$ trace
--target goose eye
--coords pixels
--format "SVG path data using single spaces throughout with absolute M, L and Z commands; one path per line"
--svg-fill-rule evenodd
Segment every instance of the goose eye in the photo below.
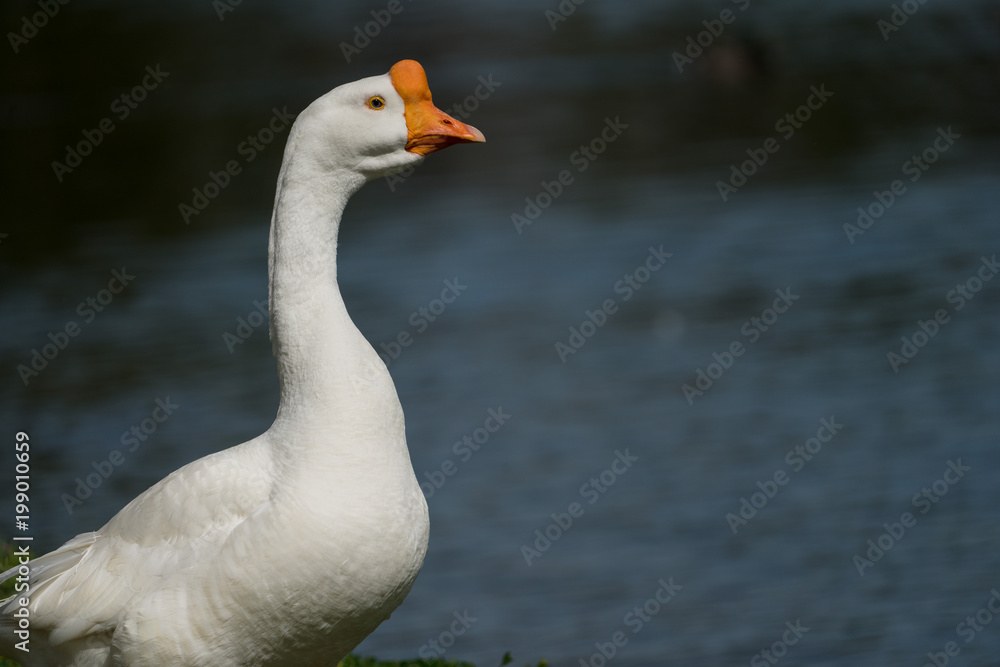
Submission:
M 384 108 L 385 104 L 385 100 L 380 96 L 374 96 L 367 100 L 366 105 L 370 108 L 374 110 L 380 110 Z

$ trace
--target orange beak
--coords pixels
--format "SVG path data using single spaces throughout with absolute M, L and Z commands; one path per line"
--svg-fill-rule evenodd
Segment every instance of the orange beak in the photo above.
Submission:
M 404 115 L 408 133 L 405 150 L 424 156 L 457 143 L 485 142 L 485 137 L 479 130 L 450 116 L 434 106 L 424 70 L 420 64 L 413 60 L 404 60 L 394 64 L 389 73 L 393 85 L 405 103 Z

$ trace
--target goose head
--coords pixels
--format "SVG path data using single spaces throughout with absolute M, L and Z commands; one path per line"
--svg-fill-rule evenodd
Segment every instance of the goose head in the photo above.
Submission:
M 370 77 L 339 86 L 309 105 L 299 116 L 295 124 L 301 136 L 309 136 L 308 149 L 319 163 L 332 170 L 348 169 L 362 175 L 368 180 L 394 173 L 421 162 L 424 156 L 457 143 L 485 142 L 484 136 L 479 130 L 450 116 L 434 106 L 424 70 L 420 64 L 412 60 L 404 60 L 395 64 L 387 74 Z

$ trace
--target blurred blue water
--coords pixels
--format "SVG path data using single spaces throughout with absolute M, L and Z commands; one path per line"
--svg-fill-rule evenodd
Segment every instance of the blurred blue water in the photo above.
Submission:
M 507 210 L 485 207 L 467 193 L 409 209 L 406 220 L 349 219 L 340 271 L 347 301 L 359 325 L 375 346 L 412 327 L 408 315 L 437 297 L 446 278 L 468 287 L 390 366 L 405 408 L 414 467 L 424 482 L 450 458 L 459 470 L 431 495 L 432 543 L 425 569 L 405 606 L 363 648 L 386 658 L 411 656 L 467 608 L 478 621 L 448 654 L 490 664 L 503 649 L 568 665 L 620 629 L 629 633 L 620 664 L 715 664 L 746 660 L 778 639 L 785 622 L 798 620 L 811 629 L 795 652 L 795 662 L 833 664 L 877 654 L 882 664 L 910 661 L 954 638 L 954 626 L 983 605 L 996 584 L 997 355 L 998 293 L 990 282 L 896 375 L 885 357 L 938 308 L 951 308 L 944 297 L 1000 245 L 994 214 L 996 169 L 974 164 L 930 177 L 852 246 L 841 228 L 867 190 L 861 182 L 748 192 L 739 211 L 707 201 L 684 183 L 632 183 L 638 195 L 616 203 L 613 217 L 598 215 L 596 196 L 573 207 L 552 207 L 522 236 L 506 223 Z M 198 241 L 156 246 L 106 238 L 89 250 L 88 265 L 125 266 L 137 276 L 122 305 L 115 303 L 54 361 L 45 380 L 63 387 L 43 400 L 16 401 L 16 422 L 28 426 L 42 459 L 32 506 L 48 545 L 100 523 L 137 492 L 187 460 L 252 436 L 268 426 L 276 400 L 270 348 L 263 327 L 229 353 L 222 338 L 265 292 L 266 221 Z M 851 558 L 911 506 L 911 498 L 959 458 L 972 469 L 882 560 L 860 578 Z M 161 396 L 182 407 L 70 516 L 57 499 L 117 445 L 121 433 L 148 416 Z M 789 288 L 800 299 L 691 407 L 679 388 L 741 335 L 743 323 L 773 303 L 773 290 Z M 42 333 L 62 324 L 65 303 L 40 316 L 46 285 L 62 279 L 55 271 L 3 300 L 5 313 L 31 313 Z M 790 473 L 790 482 L 734 537 L 725 518 L 778 469 Z M 621 308 L 563 364 L 553 346 L 608 297 Z M 574 501 L 586 509 L 573 526 L 528 566 L 520 550 Z M 626 303 L 612 286 L 660 244 L 673 257 Z M 670 577 L 684 589 L 636 635 L 622 619 Z M 785 462 L 785 453 L 814 435 L 823 417 L 845 426 L 799 473 Z M 611 465 L 619 449 L 639 458 L 592 506 L 579 488 Z M 512 417 L 473 454 L 457 455 L 452 445 L 482 426 L 491 407 Z M 985 631 L 962 653 L 980 665 L 1000 644 L 995 633 Z M 40 343 L 37 325 L 11 329 L 7 344 L 22 351 Z M 961 219 L 944 220 L 938 209 L 961 210 Z M 114 355 L 113 374 L 101 355 Z
M 340 283 L 354 320 L 377 350 L 406 330 L 415 341 L 388 364 L 405 410 L 413 466 L 428 490 L 433 532 L 427 562 L 409 599 L 360 649 L 385 659 L 410 658 L 445 642 L 456 612 L 476 618 L 445 655 L 491 666 L 509 649 L 519 661 L 546 658 L 554 665 L 580 665 L 621 632 L 613 665 L 712 665 L 750 662 L 797 622 L 810 629 L 787 652 L 788 664 L 921 664 L 952 640 L 962 649 L 954 664 L 992 664 L 1000 651 L 1000 628 L 986 623 L 968 642 L 957 626 L 985 606 L 1000 581 L 997 469 L 1000 282 L 990 281 L 959 309 L 948 293 L 968 281 L 999 251 L 996 139 L 986 133 L 967 133 L 852 244 L 844 228 L 890 184 L 954 117 L 936 107 L 930 120 L 842 151 L 824 154 L 824 137 L 802 133 L 724 203 L 714 184 L 764 138 L 705 138 L 680 155 L 656 152 L 674 119 L 615 98 L 606 86 L 621 64 L 643 60 L 616 42 L 601 42 L 603 51 L 575 58 L 491 55 L 513 92 L 470 119 L 485 130 L 490 143 L 437 154 L 401 184 L 371 183 L 350 205 L 341 234 Z M 34 457 L 32 513 L 40 549 L 99 526 L 137 493 L 187 461 L 253 437 L 270 425 L 278 390 L 265 325 L 237 344 L 226 338 L 266 295 L 267 204 L 227 205 L 220 199 L 194 226 L 163 235 L 146 219 L 158 215 L 134 203 L 135 221 L 109 215 L 78 230 L 71 252 L 3 272 L 0 354 L 9 373 L 0 391 L 2 432 L 31 431 Z M 599 131 L 604 113 L 568 103 L 589 95 L 600 78 L 599 104 L 633 114 L 632 128 L 519 234 L 510 218 L 568 163 L 570 151 Z M 90 496 L 67 512 L 64 499 L 166 398 L 179 406 Z M 26 388 L 14 369 L 72 319 L 82 330 Z M 895 372 L 886 358 L 941 308 L 950 318 L 911 360 Z M 917 522 L 860 576 L 854 559 L 908 510 Z M 137 276 L 89 323 L 76 306 L 106 286 L 113 269 Z M 617 307 L 576 352 L 561 359 L 556 347 L 610 298 Z M 682 391 L 737 341 L 746 350 L 690 404 Z M 787 482 L 734 534 L 727 519 L 781 471 Z M 672 256 L 628 299 L 614 287 L 660 247 Z M 409 319 L 439 296 L 447 279 L 468 287 L 423 331 Z M 824 418 L 844 427 L 798 470 L 785 455 L 815 436 Z M 925 514 L 913 498 L 959 461 L 969 468 Z M 799 298 L 752 342 L 743 327 L 774 304 L 776 289 Z M 454 444 L 477 434 L 492 410 L 511 416 L 474 451 Z M 173 193 L 186 193 L 218 159 L 171 174 Z M 484 5 L 498 26 L 546 9 Z M 625 451 L 638 459 L 600 493 L 601 475 Z M 776 5 L 760 24 L 788 25 L 802 9 Z M 599 25 L 610 33 L 642 23 L 623 10 Z M 321 31 L 325 23 L 299 6 L 286 20 Z M 274 180 L 278 150 L 244 179 Z M 652 603 L 663 580 L 681 586 L 668 604 Z M 250 98 L 280 81 L 273 71 L 245 89 Z M 568 530 L 550 526 L 573 502 L 581 504 Z M 747 108 L 770 122 L 788 106 Z M 689 14 L 708 18 L 723 5 L 692 5 Z M 669 45 L 647 72 L 669 70 Z M 0 251 L 17 253 L 17 226 Z M 211 156 L 229 156 L 234 143 L 225 140 Z M 441 14 L 412 12 L 415 25 Z M 448 460 L 456 471 L 435 487 Z M 543 548 L 528 565 L 523 547 Z M 557 536 L 546 549 L 534 531 Z M 610 10 L 594 5 L 588 22 Z M 110 173 L 127 179 L 127 163 Z M 266 119 L 271 100 L 257 100 Z

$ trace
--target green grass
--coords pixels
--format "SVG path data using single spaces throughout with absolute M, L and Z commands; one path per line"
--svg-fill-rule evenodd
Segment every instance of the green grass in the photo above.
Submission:
M 0 544 L 0 572 L 4 571 L 18 564 L 18 560 L 14 553 L 14 548 L 8 544 Z M 0 599 L 4 599 L 14 594 L 15 580 L 9 580 L 0 585 Z M 20 667 L 18 663 L 12 660 L 0 657 L 0 667 Z
M 338 667 L 477 667 L 470 662 L 447 661 L 439 659 L 431 660 L 420 659 L 397 662 L 384 662 L 370 657 L 364 658 L 352 655 L 339 662 Z M 499 664 L 506 665 L 513 663 L 510 653 L 506 653 Z M 543 660 L 538 663 L 537 667 L 546 667 L 547 662 Z
M 380 661 L 374 658 L 350 655 L 339 663 L 338 667 L 477 667 L 469 662 L 446 661 L 440 659 L 430 660 L 419 659 L 396 662 Z M 14 553 L 14 548 L 8 544 L 0 544 L 0 573 L 18 564 L 18 560 Z M 0 600 L 8 597 L 14 593 L 15 580 L 10 580 L 0 585 Z M 0 667 L 20 667 L 19 663 L 7 658 L 0 657 Z M 514 661 L 508 652 L 501 660 L 500 665 L 508 665 Z M 538 662 L 537 667 L 547 667 L 545 660 Z
M 0 573 L 10 568 L 18 565 L 18 559 L 14 554 L 14 549 L 12 545 L 6 544 L 0 544 Z M 15 582 L 14 580 L 9 580 L 0 585 L 0 599 L 5 599 L 13 594 Z
M 14 554 L 14 550 L 12 546 L 7 544 L 0 544 L 0 572 L 4 571 L 18 564 L 18 559 Z M 15 580 L 10 580 L 0 585 L 0 599 L 4 599 L 10 596 L 14 593 Z M 9 659 L 0 657 L 0 667 L 19 667 L 19 663 Z

